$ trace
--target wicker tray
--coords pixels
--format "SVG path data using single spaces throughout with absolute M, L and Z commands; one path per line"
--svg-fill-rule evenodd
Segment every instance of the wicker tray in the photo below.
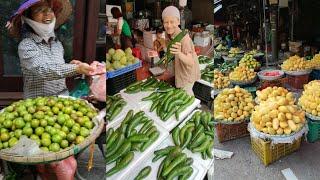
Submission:
M 71 146 L 62 150 L 58 152 L 46 152 L 30 156 L 26 156 L 18 154 L 8 152 L 8 149 L 4 149 L 0 151 L 0 159 L 7 161 L 23 164 L 37 164 L 48 163 L 65 159 L 71 156 L 79 153 L 85 149 L 91 144 L 95 141 L 95 140 L 101 133 L 104 127 L 104 118 L 106 114 L 106 110 L 105 109 L 101 111 L 100 111 L 98 115 L 94 118 L 93 117 L 93 121 L 95 124 L 94 128 L 91 130 L 91 134 L 80 144 Z M 74 99 L 76 98 L 70 97 L 64 97 L 66 98 L 70 98 Z M 89 102 L 87 102 L 89 105 L 93 107 Z M 62 97 L 64 96 L 59 96 Z
M 247 129 L 248 123 L 248 121 L 243 121 L 245 122 L 231 123 L 222 123 L 220 122 L 216 124 L 215 129 L 216 127 L 216 132 L 219 142 L 223 142 L 231 140 L 236 139 L 247 136 L 250 134 Z

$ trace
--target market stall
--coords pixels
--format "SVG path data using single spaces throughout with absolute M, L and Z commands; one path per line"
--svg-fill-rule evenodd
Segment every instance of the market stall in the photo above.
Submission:
M 134 179 L 137 175 L 150 178 L 163 177 L 170 179 L 179 176 L 188 179 L 203 179 L 213 162 L 213 142 L 214 136 L 213 123 L 211 113 L 197 109 L 201 102 L 193 96 L 189 96 L 182 90 L 177 89 L 162 81 L 157 80 L 154 78 L 150 78 L 144 81 L 139 81 L 131 85 L 116 95 L 108 97 L 107 104 L 107 145 L 107 178 L 114 179 Z M 124 158 L 119 162 L 121 156 L 129 158 Z M 134 153 L 129 153 L 130 149 Z

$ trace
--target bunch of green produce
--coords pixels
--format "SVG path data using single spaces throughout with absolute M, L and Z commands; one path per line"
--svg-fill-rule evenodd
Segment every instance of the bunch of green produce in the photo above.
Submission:
M 178 35 L 174 37 L 174 39 L 170 41 L 167 47 L 167 51 L 164 56 L 157 64 L 157 65 L 164 64 L 167 66 L 167 65 L 173 61 L 175 56 L 170 51 L 170 50 L 172 46 L 173 45 L 178 42 L 182 42 L 181 41 L 188 32 L 188 30 L 184 29 L 186 30 L 182 30 Z
M 194 96 L 189 96 L 184 90 L 172 88 L 170 88 L 164 91 L 158 91 L 154 92 L 147 97 L 143 98 L 142 101 L 152 101 L 152 105 L 150 109 L 150 112 L 156 111 L 156 114 L 162 119 L 160 120 L 166 121 L 173 115 L 175 115 L 177 121 L 178 119 L 179 121 L 179 115 L 196 100 Z
M 108 121 L 112 121 L 116 116 L 120 114 L 120 113 L 126 105 L 127 103 L 121 96 L 120 94 L 112 96 L 107 96 L 106 105 L 106 113 L 107 111 L 106 117 Z
M 151 91 L 158 90 L 160 91 L 165 90 L 171 87 L 168 83 L 161 81 L 159 81 L 153 77 L 149 77 L 146 81 L 138 81 L 130 85 L 126 88 L 125 92 L 130 94 L 137 93 L 141 91 Z
M 132 50 L 129 48 L 127 48 L 124 52 L 122 49 L 118 49 L 116 50 L 112 48 L 111 48 L 106 55 L 106 70 L 108 71 L 112 71 L 120 69 L 125 67 L 139 62 L 139 60 L 135 58 L 132 54 Z
M 254 60 L 253 55 L 245 54 L 243 58 L 239 61 L 239 66 L 246 66 L 250 69 L 257 69 L 261 67 L 260 61 L 259 63 L 255 58 Z
M 213 62 L 213 59 L 208 57 L 209 56 L 205 56 L 202 55 L 198 56 L 199 63 L 201 64 L 205 64 Z
M 39 98 L 22 100 L 14 103 L 4 109 L 0 114 L 0 128 L 1 136 L 0 149 L 12 147 L 16 144 L 23 135 L 37 142 L 41 149 L 45 151 L 57 152 L 73 145 L 82 143 L 86 137 L 90 136 L 90 131 L 94 126 L 92 119 L 97 115 L 97 111 L 91 107 L 83 100 L 74 100 L 69 98 L 51 97 L 37 97 Z
M 134 152 L 137 151 L 143 152 L 153 143 L 158 139 L 160 133 L 154 124 L 152 120 L 146 117 L 143 111 L 138 112 L 134 114 L 133 110 L 130 110 L 122 122 L 120 126 L 115 131 L 112 127 L 107 131 L 106 140 L 106 161 L 107 165 L 116 162 L 116 165 L 107 172 L 105 176 L 109 177 L 127 167 L 134 158 Z
M 179 180 L 186 180 L 191 176 L 193 172 L 193 168 L 190 166 L 194 163 L 192 158 L 188 158 L 186 154 L 182 152 L 182 149 L 178 146 L 169 146 L 165 148 L 158 150 L 154 152 L 155 156 L 152 161 L 155 162 L 160 159 L 164 157 L 165 157 L 163 161 L 161 163 L 159 167 L 157 175 L 157 179 L 161 179 L 172 180 L 176 178 L 179 178 Z
M 213 157 L 212 152 L 214 140 L 214 125 L 212 120 L 212 116 L 210 112 L 202 112 L 198 111 L 193 114 L 193 115 L 189 121 L 181 128 L 177 127 L 173 130 L 172 137 L 174 142 L 176 146 L 180 146 L 183 149 L 187 147 L 190 150 L 194 153 L 198 152 L 201 153 L 203 159 L 205 160 L 209 157 L 211 160 Z

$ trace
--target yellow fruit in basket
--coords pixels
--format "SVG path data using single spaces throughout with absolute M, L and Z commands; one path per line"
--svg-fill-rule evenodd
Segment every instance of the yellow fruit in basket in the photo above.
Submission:
M 282 128 L 278 128 L 276 132 L 278 136 L 279 135 L 281 135 L 285 132 L 284 131 Z
M 243 81 L 245 82 L 253 80 L 255 78 L 256 74 L 253 69 L 249 69 L 248 67 L 244 66 L 239 66 L 235 68 L 234 71 L 229 74 L 229 76 L 230 80 L 237 81 Z
M 290 128 L 292 131 L 296 131 L 297 130 L 297 126 L 296 125 L 292 120 L 288 120 L 288 124 Z
M 272 94 L 277 97 L 269 97 L 266 101 L 262 101 L 259 105 L 255 107 L 252 113 L 251 119 L 254 124 L 259 125 L 257 130 L 269 134 L 273 135 L 290 134 L 298 131 L 304 126 L 305 120 L 304 112 L 300 110 L 294 105 L 292 105 L 280 91 Z M 277 90 L 272 88 L 272 91 Z
M 225 89 L 215 98 L 214 102 L 214 106 L 215 108 L 213 109 L 214 113 L 214 118 L 223 120 L 234 121 L 238 121 L 243 120 L 248 117 L 249 117 L 251 112 L 254 108 L 253 101 L 251 94 L 245 90 L 240 88 L 241 87 L 236 86 L 235 88 L 229 88 Z M 245 98 L 237 98 L 239 97 L 247 97 Z
M 313 115 L 318 116 L 318 115 L 320 111 L 320 81 L 316 80 L 310 82 L 304 86 L 304 90 L 299 100 L 298 105 L 300 105 L 302 109 L 306 111 L 308 113 Z
M 285 115 L 286 119 L 287 119 L 291 120 L 293 117 L 291 113 L 286 113 Z
M 279 111 L 285 113 L 289 112 L 287 107 L 285 106 L 280 106 L 278 109 Z
M 295 56 L 291 56 L 289 59 L 285 60 L 281 66 L 282 69 L 288 71 L 298 71 L 312 69 L 314 65 L 312 64 L 315 64 L 311 61 L 308 61 L 303 58 L 300 57 L 296 55 Z
M 277 130 L 279 127 L 279 119 L 275 118 L 274 118 L 272 122 L 272 126 L 274 130 Z
M 292 130 L 288 127 L 287 127 L 284 129 L 284 133 L 287 135 L 291 134 Z
M 230 84 L 229 78 L 228 76 L 224 76 L 223 73 L 216 69 L 214 71 L 214 78 L 212 82 L 213 85 L 215 89 L 222 89 L 228 87 Z

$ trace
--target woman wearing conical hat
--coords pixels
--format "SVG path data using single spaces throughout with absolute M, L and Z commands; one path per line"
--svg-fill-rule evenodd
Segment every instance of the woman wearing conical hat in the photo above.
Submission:
M 24 83 L 24 98 L 32 98 L 40 96 L 65 95 L 68 95 L 68 91 L 65 82 L 65 78 L 80 74 L 88 75 L 94 69 L 87 64 L 77 60 L 72 60 L 70 63 L 66 63 L 64 59 L 64 49 L 61 42 L 57 38 L 54 30 L 66 22 L 72 11 L 72 4 L 67 0 L 26 0 L 11 18 L 7 24 L 10 36 L 23 38 L 19 44 L 18 51 L 20 60 L 20 64 L 23 75 Z

